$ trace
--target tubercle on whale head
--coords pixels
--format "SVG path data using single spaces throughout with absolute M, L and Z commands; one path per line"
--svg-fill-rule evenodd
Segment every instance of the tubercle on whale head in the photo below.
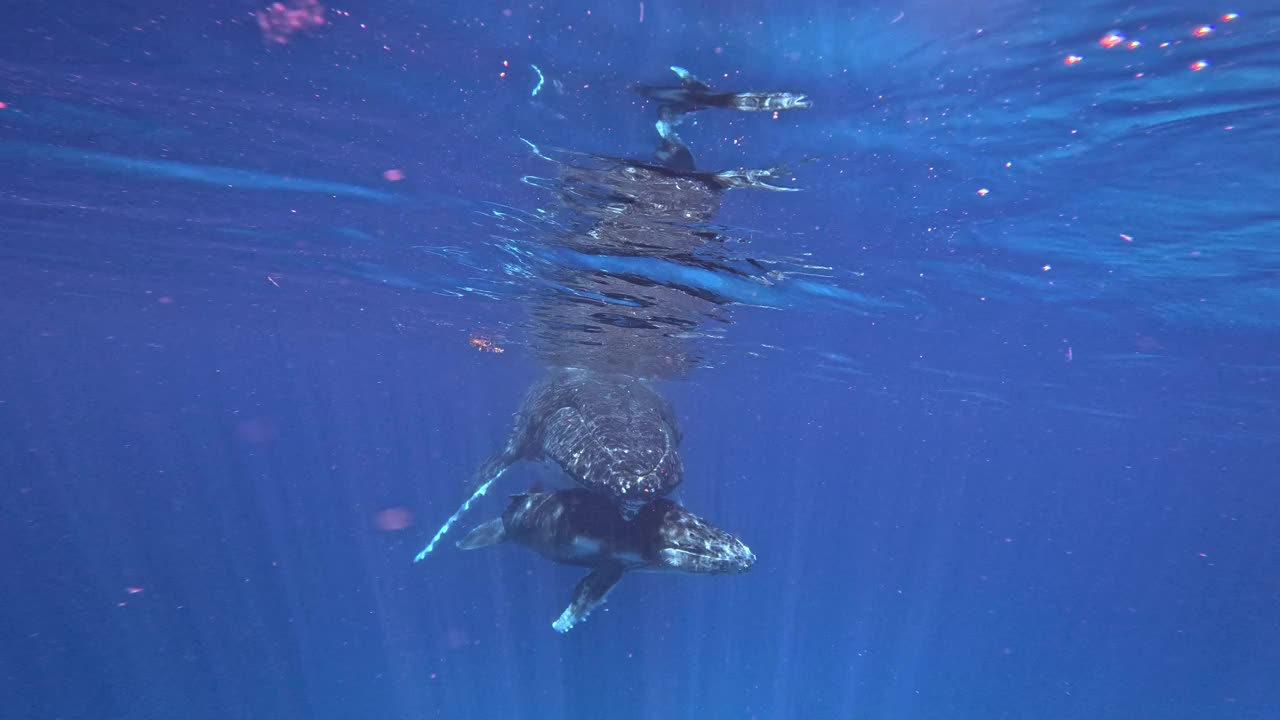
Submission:
M 732 573 L 744 573 L 750 571 L 756 561 L 756 556 L 747 545 L 733 536 L 730 552 L 726 554 L 727 569 L 723 572 Z

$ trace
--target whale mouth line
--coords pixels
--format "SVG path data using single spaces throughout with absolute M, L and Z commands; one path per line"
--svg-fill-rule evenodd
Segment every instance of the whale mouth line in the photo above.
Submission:
M 676 552 L 704 559 L 719 559 L 718 556 L 677 548 L 667 548 L 668 551 Z

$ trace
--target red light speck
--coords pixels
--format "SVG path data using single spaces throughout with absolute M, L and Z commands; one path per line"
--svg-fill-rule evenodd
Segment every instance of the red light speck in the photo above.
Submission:
M 1196 37 L 1205 37 L 1211 34 L 1214 30 L 1214 26 L 1210 25 L 1202 25 L 1194 28 L 1193 35 Z
M 1229 22 L 1233 21 L 1239 17 L 1239 14 L 1234 12 L 1224 14 L 1221 18 L 1222 22 Z
M 1105 35 L 1099 40 L 1099 45 L 1104 48 L 1109 49 L 1113 48 L 1124 42 L 1125 38 L 1119 31 L 1112 30 Z
M 1200 71 L 1209 67 L 1210 63 L 1206 60 L 1197 60 L 1190 65 L 1190 69 L 1193 71 Z
M 1133 50 L 1141 47 L 1142 43 L 1140 40 L 1136 39 L 1129 41 L 1127 45 L 1128 49 Z
M 980 189 L 976 191 L 979 196 L 985 196 L 989 194 L 989 189 L 985 188 L 980 188 Z
M 1079 63 L 1084 59 L 1081 55 L 1068 55 L 1064 60 L 1065 65 L 1073 65 Z
M 404 171 L 399 169 L 389 169 L 381 173 L 384 179 L 389 182 L 397 182 L 402 180 L 406 177 Z

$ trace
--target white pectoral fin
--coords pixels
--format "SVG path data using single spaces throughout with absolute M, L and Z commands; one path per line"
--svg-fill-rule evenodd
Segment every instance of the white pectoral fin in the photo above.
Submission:
M 572 601 L 557 620 L 553 623 L 553 627 L 557 632 L 564 633 L 586 619 L 590 612 L 603 603 L 608 592 L 618 583 L 625 571 L 622 565 L 610 564 L 595 569 L 581 580 L 576 587 Z

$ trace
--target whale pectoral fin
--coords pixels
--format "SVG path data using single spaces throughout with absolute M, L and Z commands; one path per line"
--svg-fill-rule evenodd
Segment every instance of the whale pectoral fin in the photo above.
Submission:
M 502 518 L 496 518 L 474 528 L 461 540 L 456 545 L 463 550 L 471 550 L 486 547 L 504 542 L 506 538 L 505 526 Z
M 711 89 L 709 85 L 692 75 L 687 69 L 677 66 L 670 66 L 670 70 L 676 74 L 680 79 L 684 87 L 702 91 L 708 91 Z
M 570 604 L 553 624 L 553 628 L 558 632 L 565 633 L 588 616 L 598 605 L 602 604 L 609 591 L 618 583 L 625 571 L 621 565 L 609 564 L 595 569 L 581 580 L 576 587 L 573 598 Z
M 419 562 L 432 552 L 437 544 L 452 527 L 470 508 L 473 503 L 488 492 L 490 488 L 513 463 L 518 459 L 518 455 L 508 450 L 504 450 L 481 467 L 471 484 L 472 491 L 469 496 L 438 530 L 426 547 L 415 556 L 414 563 Z

